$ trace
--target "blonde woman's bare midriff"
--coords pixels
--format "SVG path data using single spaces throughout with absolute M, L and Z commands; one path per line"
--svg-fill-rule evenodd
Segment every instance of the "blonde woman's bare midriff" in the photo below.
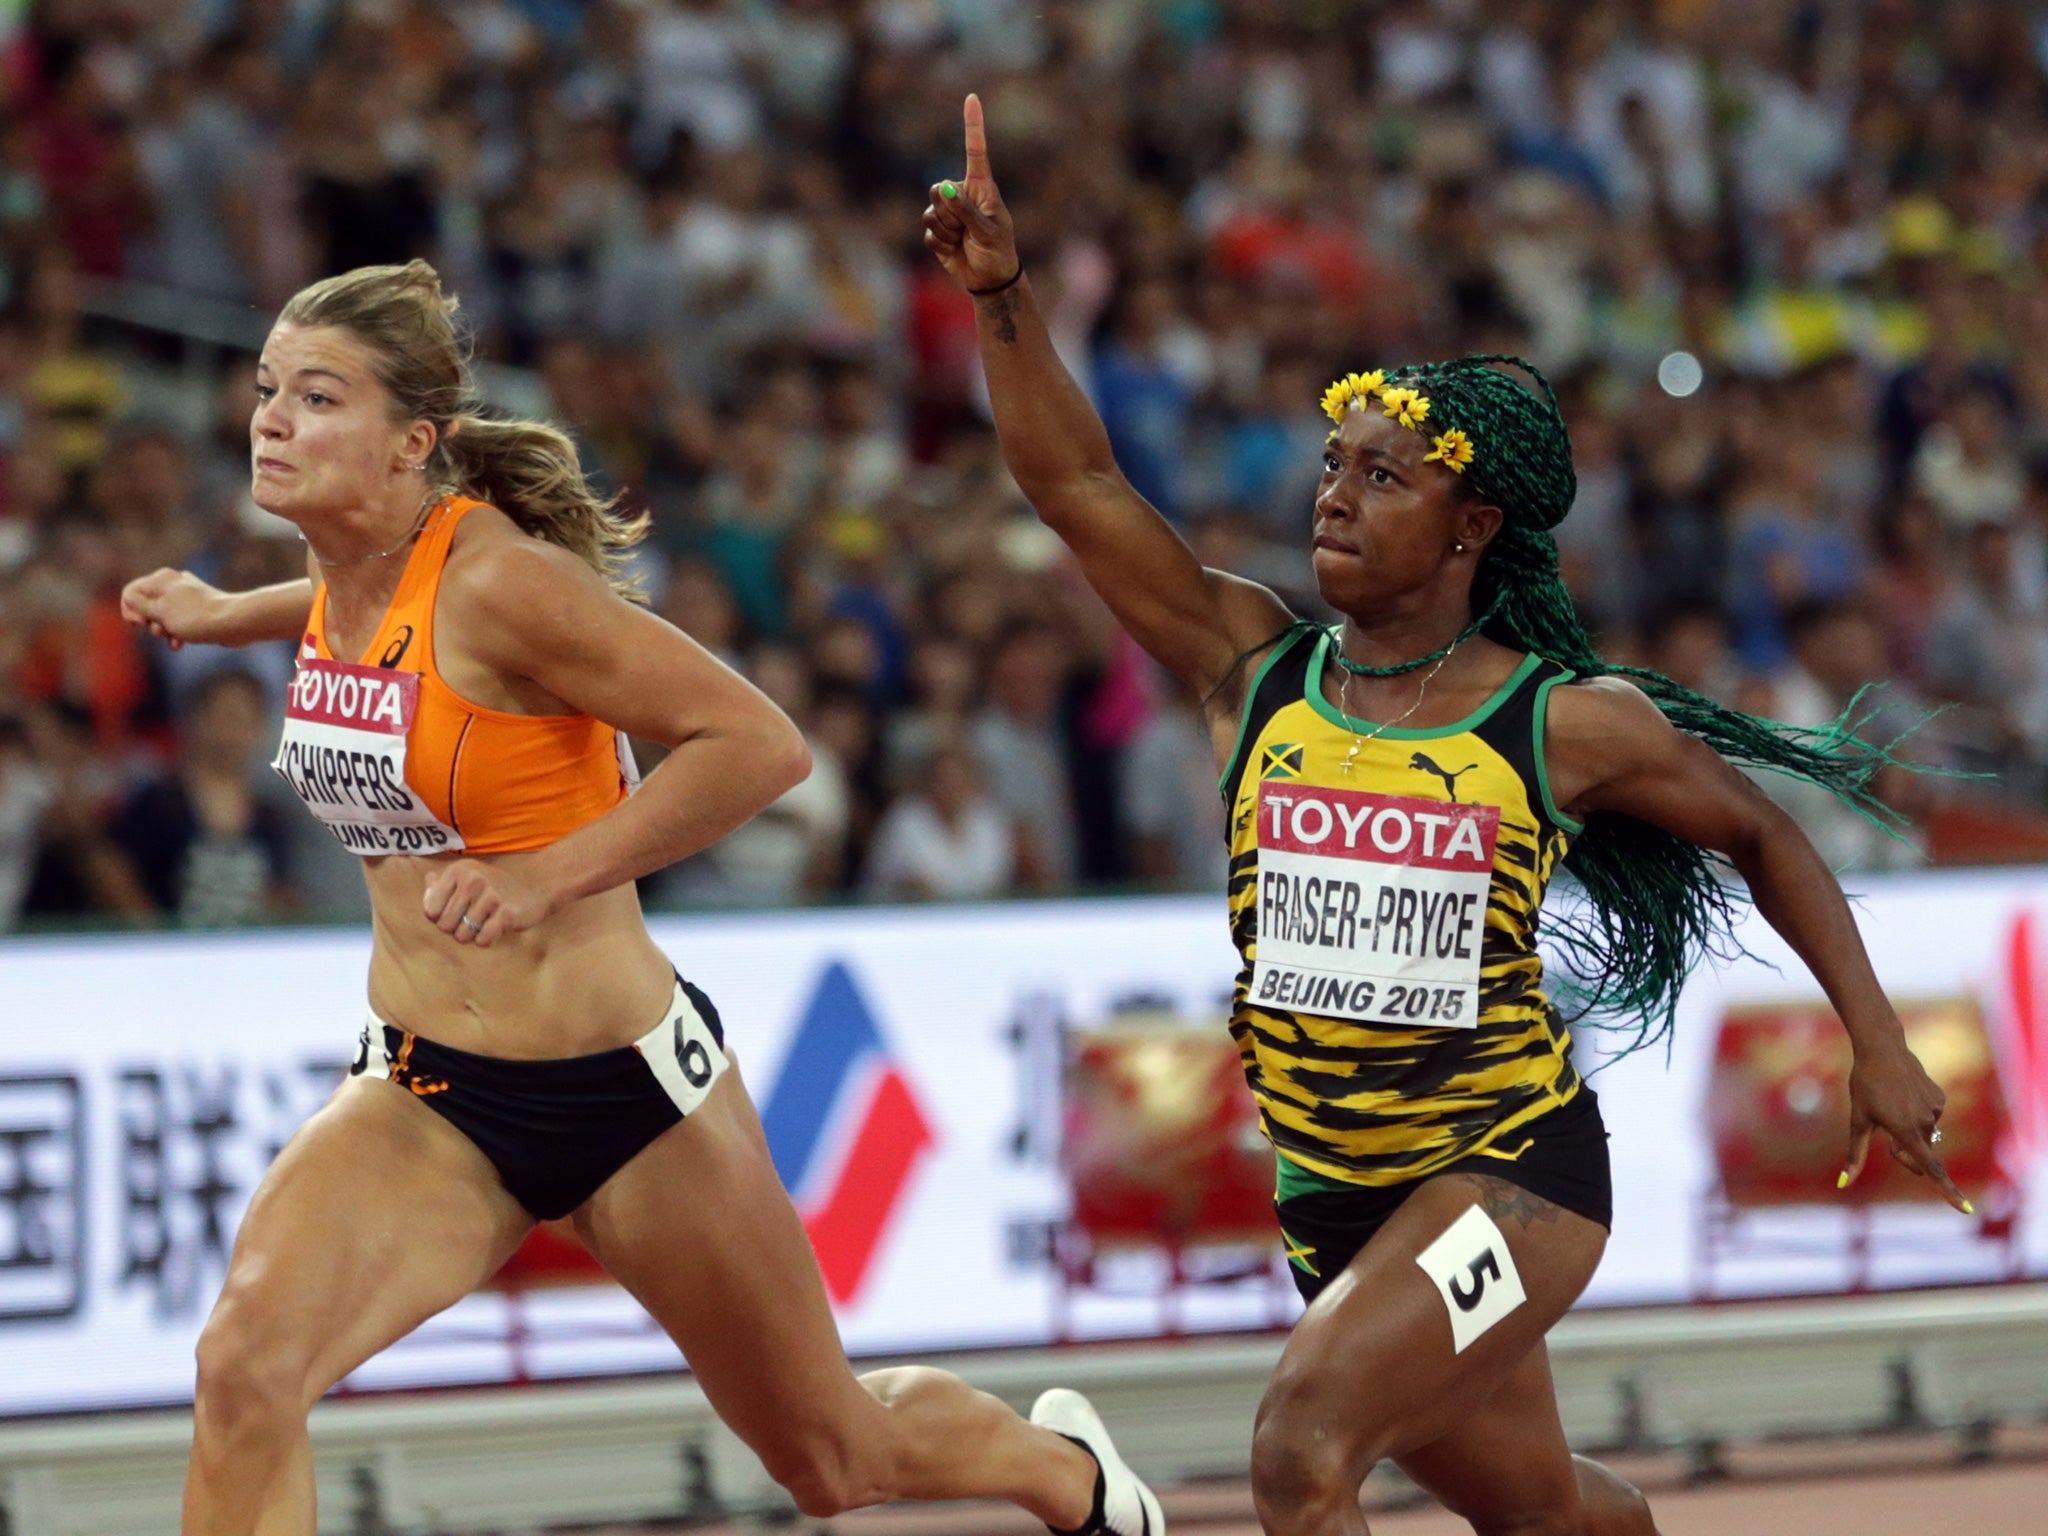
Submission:
M 647 933 L 634 886 L 623 886 L 578 901 L 528 931 L 507 936 L 487 949 L 456 942 L 421 915 L 424 889 L 441 860 L 392 856 L 362 861 L 373 905 L 373 951 L 369 974 L 369 1006 L 383 1022 L 457 1049 L 500 1058 L 533 1060 L 582 1055 L 629 1045 L 659 1019 L 675 988 L 674 970 Z M 505 854 L 486 861 L 514 866 L 533 854 Z

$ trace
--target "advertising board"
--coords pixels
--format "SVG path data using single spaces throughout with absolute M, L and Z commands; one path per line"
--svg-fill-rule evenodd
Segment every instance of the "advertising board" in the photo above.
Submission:
M 655 939 L 718 1002 L 781 1174 L 805 1218 L 849 1352 L 856 1356 L 1281 1325 L 1299 1312 L 1275 1249 L 1256 1232 L 1256 1162 L 1213 1056 L 1235 967 L 1218 899 L 1196 897 L 655 919 Z M 1834 1189 L 1840 1067 L 1816 986 L 1759 921 L 1742 931 L 1753 957 L 1694 977 L 1669 1043 L 1609 1061 L 1606 1036 L 1582 1032 L 1580 1048 L 1613 1135 L 1616 1229 L 1587 1306 L 2048 1276 L 2048 874 L 2025 871 L 1866 881 L 1858 914 L 1882 976 L 1952 1096 L 1949 1138 L 1980 1211 L 1965 1219 L 1876 1174 L 1845 1196 Z M 366 934 L 284 929 L 251 934 L 0 940 L 0 1415 L 161 1404 L 190 1398 L 193 1349 L 251 1191 L 276 1151 L 343 1074 L 362 1024 Z M 360 1370 L 346 1391 L 675 1369 L 681 1358 L 634 1304 L 546 1229 L 507 1274 Z M 1112 1054 L 1122 1063 L 1108 1093 L 1151 1100 L 1169 1133 L 1195 1084 L 1216 1155 L 1175 1163 L 1170 1144 L 1136 1142 L 1170 1187 L 1077 1199 L 1061 1149 L 1076 1125 L 1069 1078 Z M 1091 1209 L 1229 1211 L 1226 1242 L 1073 1244 Z M 1197 1165 L 1233 1182 L 1222 1201 L 1177 1200 L 1171 1181 Z M 364 1168 L 365 1197 L 404 1198 L 404 1168 Z M 1122 1044 L 1148 1038 L 1171 1046 L 1132 1055 Z

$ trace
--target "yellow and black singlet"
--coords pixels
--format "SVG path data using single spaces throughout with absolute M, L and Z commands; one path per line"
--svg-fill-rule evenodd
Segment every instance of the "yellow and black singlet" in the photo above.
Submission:
M 1529 1143 L 1515 1132 L 1580 1092 L 1566 1029 L 1545 992 L 1535 927 L 1547 884 L 1580 826 L 1560 813 L 1549 796 L 1541 735 L 1549 691 L 1573 673 L 1531 654 L 1485 704 L 1461 721 L 1435 729 L 1382 728 L 1341 714 L 1321 686 L 1333 636 L 1318 625 L 1298 624 L 1276 644 L 1254 677 L 1222 788 L 1230 816 L 1229 898 L 1233 938 L 1242 958 L 1230 1026 L 1279 1164 L 1281 1197 L 1312 1187 L 1405 1184 L 1477 1153 L 1512 1159 Z

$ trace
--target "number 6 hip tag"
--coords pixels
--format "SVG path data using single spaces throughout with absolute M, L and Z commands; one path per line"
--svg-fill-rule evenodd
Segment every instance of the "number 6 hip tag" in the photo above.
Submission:
M 730 1061 L 718 1036 L 679 981 L 667 1017 L 634 1045 L 679 1112 L 689 1115 L 707 1098 L 718 1077 L 725 1071 Z
M 1416 1256 L 1415 1262 L 1433 1281 L 1444 1298 L 1450 1318 L 1455 1354 L 1460 1354 L 1490 1328 L 1527 1299 L 1503 1233 L 1483 1209 L 1474 1204 Z

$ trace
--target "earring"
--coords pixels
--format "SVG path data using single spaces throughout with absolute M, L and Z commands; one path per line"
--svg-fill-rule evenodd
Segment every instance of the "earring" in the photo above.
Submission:
M 1454 544 L 1454 552 L 1461 553 L 1465 552 L 1466 547 L 1462 543 Z

